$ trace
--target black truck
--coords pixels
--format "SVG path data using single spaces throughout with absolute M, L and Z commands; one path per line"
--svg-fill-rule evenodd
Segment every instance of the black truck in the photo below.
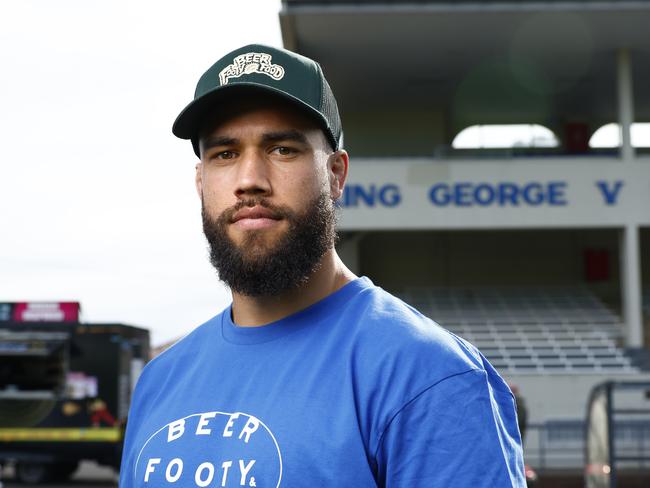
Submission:
M 73 474 L 81 460 L 92 460 L 118 469 L 131 395 L 136 381 L 149 356 L 149 330 L 121 324 L 87 324 L 78 320 L 79 304 L 69 303 L 1 303 L 0 308 L 0 465 L 13 464 L 18 480 L 29 483 L 65 480 Z

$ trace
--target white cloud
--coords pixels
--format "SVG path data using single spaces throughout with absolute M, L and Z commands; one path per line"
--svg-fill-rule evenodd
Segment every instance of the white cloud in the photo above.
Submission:
M 117 321 L 151 328 L 154 344 L 182 335 L 220 310 L 229 300 L 229 293 L 218 283 L 208 261 L 200 228 L 199 205 L 193 189 L 193 168 L 195 159 L 188 143 L 171 136 L 171 125 L 178 112 L 190 101 L 197 79 L 221 54 L 247 43 L 257 42 L 281 46 L 278 14 L 281 2 L 265 0 L 163 2 L 159 1 L 49 1 L 6 0 L 0 4 L 0 64 L 4 73 L 0 80 L 0 131 L 3 135 L 0 160 L 0 301 L 51 299 L 80 300 L 86 322 Z

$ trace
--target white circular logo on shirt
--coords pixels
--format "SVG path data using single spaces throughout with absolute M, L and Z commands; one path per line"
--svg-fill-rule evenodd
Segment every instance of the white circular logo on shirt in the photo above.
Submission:
M 242 412 L 231 413 L 212 411 L 190 415 L 167 424 L 154 433 L 143 445 L 136 461 L 133 475 L 135 486 L 145 486 L 206 487 L 210 486 L 227 487 L 279 487 L 282 479 L 282 456 L 275 437 L 266 425 L 256 417 Z

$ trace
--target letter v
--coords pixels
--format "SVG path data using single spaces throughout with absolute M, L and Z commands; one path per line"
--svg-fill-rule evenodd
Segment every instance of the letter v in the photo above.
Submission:
M 606 204 L 606 205 L 611 206 L 616 204 L 618 199 L 620 190 L 624 185 L 624 181 L 619 181 L 614 182 L 614 184 L 611 188 L 607 181 L 597 181 L 596 185 L 600 190 Z

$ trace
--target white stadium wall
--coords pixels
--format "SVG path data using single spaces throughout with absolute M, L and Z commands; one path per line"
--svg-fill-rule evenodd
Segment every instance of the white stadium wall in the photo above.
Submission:
M 470 229 L 622 227 L 626 225 L 650 226 L 650 158 L 639 158 L 631 162 L 613 158 L 553 158 L 517 159 L 506 161 L 476 160 L 441 160 L 416 158 L 352 159 L 348 181 L 342 203 L 341 230 Z

